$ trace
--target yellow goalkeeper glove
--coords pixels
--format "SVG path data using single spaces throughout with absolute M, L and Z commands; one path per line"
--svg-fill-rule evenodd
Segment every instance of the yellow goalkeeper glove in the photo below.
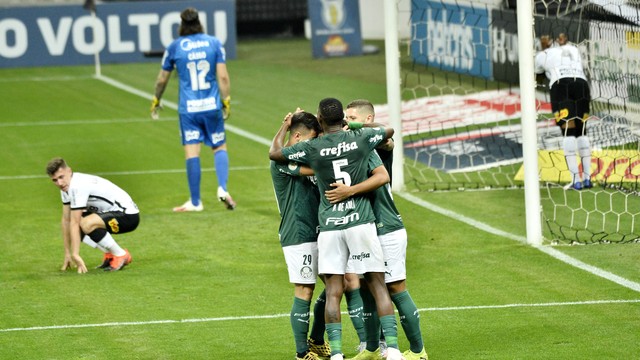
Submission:
M 151 106 L 150 110 L 152 119 L 157 120 L 159 117 L 159 111 L 162 110 L 162 106 L 160 104 L 160 100 L 155 96 L 154 96 L 151 103 Z
M 230 104 L 231 98 L 232 97 L 228 96 L 222 100 L 223 114 L 223 119 L 226 120 L 229 118 L 230 114 Z

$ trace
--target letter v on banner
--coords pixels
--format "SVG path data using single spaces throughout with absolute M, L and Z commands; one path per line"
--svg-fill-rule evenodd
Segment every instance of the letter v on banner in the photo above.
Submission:
M 360 23 L 359 5 L 358 0 L 308 0 L 308 6 L 311 25 L 312 53 L 314 58 L 362 55 L 362 41 Z

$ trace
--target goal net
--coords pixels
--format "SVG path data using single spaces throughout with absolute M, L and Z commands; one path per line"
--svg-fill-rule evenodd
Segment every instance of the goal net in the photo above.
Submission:
M 517 1 L 501 0 L 430 0 L 406 2 L 399 0 L 400 19 L 409 19 L 409 33 L 400 39 L 402 87 L 402 130 L 404 138 L 404 167 L 409 190 L 426 191 L 520 188 L 524 186 L 517 25 Z M 574 243 L 637 242 L 640 237 L 640 203 L 638 179 L 640 172 L 640 0 L 535 0 L 533 13 L 536 50 L 540 50 L 539 36 L 545 34 L 555 38 L 562 32 L 579 48 L 591 90 L 591 112 L 586 126 L 591 148 L 590 170 L 593 188 L 577 190 L 570 187 L 572 176 L 568 169 L 563 148 L 563 136 L 551 110 L 548 85 L 539 84 L 536 93 L 538 154 L 542 215 L 545 226 L 545 237 L 555 242 Z M 578 155 L 579 171 L 584 170 Z

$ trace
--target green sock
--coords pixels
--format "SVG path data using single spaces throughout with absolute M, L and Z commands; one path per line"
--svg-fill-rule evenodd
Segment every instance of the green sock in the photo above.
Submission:
M 369 290 L 365 288 L 361 288 L 360 291 L 363 304 L 363 319 L 366 338 L 366 349 L 369 351 L 375 351 L 379 346 L 380 324 L 377 312 L 375 299 Z
M 412 352 L 417 353 L 421 352 L 424 346 L 424 345 L 421 333 L 420 322 L 420 316 L 417 308 L 408 291 L 404 291 L 393 295 L 391 297 L 399 313 L 400 322 L 410 344 L 410 348 Z
M 342 345 L 342 328 L 341 323 L 326 323 L 326 329 L 331 350 L 331 356 L 342 353 L 341 347 Z
M 346 300 L 348 313 L 351 321 L 357 333 L 360 342 L 366 341 L 366 337 L 365 333 L 363 317 L 362 318 L 363 304 L 363 300 L 360 294 L 360 289 L 356 289 L 351 291 L 345 292 L 345 296 Z
M 300 298 L 294 297 L 293 305 L 291 310 L 290 319 L 292 329 L 297 353 L 302 354 L 308 350 L 307 337 L 309 328 L 310 306 L 310 301 L 306 301 Z
M 388 315 L 380 317 L 380 323 L 383 331 L 387 346 L 393 348 L 398 348 L 397 325 L 396 320 L 395 315 Z
M 314 340 L 316 344 L 320 344 L 324 343 L 325 323 L 326 292 L 323 290 L 316 300 L 313 311 L 314 317 L 309 337 Z

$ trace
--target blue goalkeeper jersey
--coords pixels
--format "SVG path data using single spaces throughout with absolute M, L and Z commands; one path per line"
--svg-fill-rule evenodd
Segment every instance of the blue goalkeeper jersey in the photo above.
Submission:
M 166 71 L 176 70 L 179 78 L 179 103 L 178 112 L 182 114 L 196 113 L 221 109 L 222 107 L 216 73 L 216 64 L 227 62 L 224 47 L 217 38 L 203 33 L 180 37 L 172 42 L 165 51 L 162 62 L 162 69 Z

